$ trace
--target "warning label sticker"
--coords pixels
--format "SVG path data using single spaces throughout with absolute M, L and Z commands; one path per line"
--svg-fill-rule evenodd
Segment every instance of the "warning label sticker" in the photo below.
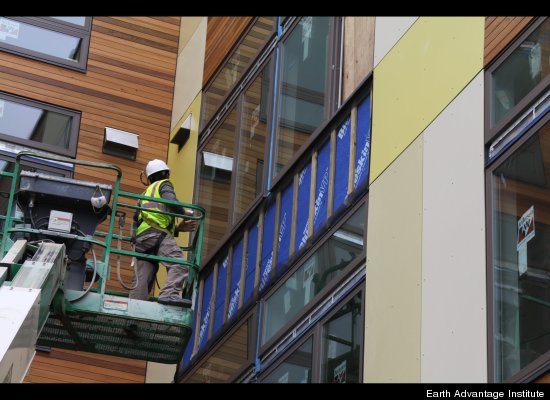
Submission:
M 127 311 L 128 309 L 128 300 L 123 300 L 105 299 L 103 303 L 103 308 L 108 309 L 112 309 L 116 310 Z

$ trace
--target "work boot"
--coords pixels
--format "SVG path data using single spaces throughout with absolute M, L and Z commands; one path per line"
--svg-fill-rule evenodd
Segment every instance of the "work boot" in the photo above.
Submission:
M 174 296 L 172 297 L 160 297 L 158 298 L 158 302 L 159 304 L 168 305 L 185 308 L 191 308 L 192 304 L 191 300 Z

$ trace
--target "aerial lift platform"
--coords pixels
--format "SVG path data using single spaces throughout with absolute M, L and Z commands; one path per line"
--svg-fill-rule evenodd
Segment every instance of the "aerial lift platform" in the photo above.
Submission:
M 16 382 L 22 380 L 34 355 L 35 345 L 47 346 L 77 350 L 170 364 L 180 361 L 191 334 L 201 253 L 205 210 L 200 206 L 139 195 L 120 190 L 122 171 L 115 165 L 76 160 L 58 156 L 47 156 L 22 151 L 16 156 L 13 172 L 0 172 L 0 179 L 11 179 L 6 216 L 1 216 L 0 267 L 0 382 Z M 193 211 L 193 215 L 158 211 L 159 213 L 199 222 L 190 246 L 182 247 L 186 260 L 163 257 L 135 252 L 130 245 L 131 235 L 123 235 L 126 217 L 141 209 L 137 204 L 140 199 L 157 201 L 169 205 L 178 205 Z M 128 293 L 108 290 L 106 285 L 111 275 L 111 265 L 116 263 L 117 275 L 122 286 L 128 288 L 120 278 L 120 257 L 129 261 L 133 256 L 155 262 L 167 262 L 185 265 L 190 269 L 184 296 L 192 295 L 193 303 L 191 309 L 159 304 L 155 301 L 129 300 Z M 114 185 L 110 185 L 20 170 L 22 158 L 52 160 L 112 171 L 116 174 Z M 96 231 L 104 220 L 109 225 L 106 232 Z

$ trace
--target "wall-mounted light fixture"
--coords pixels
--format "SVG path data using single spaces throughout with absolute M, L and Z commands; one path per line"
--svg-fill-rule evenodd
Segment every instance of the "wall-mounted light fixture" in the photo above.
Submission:
M 132 160 L 136 159 L 137 151 L 139 147 L 138 141 L 139 135 L 109 127 L 105 127 L 105 131 L 103 145 L 103 153 L 114 155 Z
M 178 152 L 180 151 L 190 137 L 191 120 L 192 114 L 190 113 L 184 121 L 174 136 L 169 143 L 178 144 Z

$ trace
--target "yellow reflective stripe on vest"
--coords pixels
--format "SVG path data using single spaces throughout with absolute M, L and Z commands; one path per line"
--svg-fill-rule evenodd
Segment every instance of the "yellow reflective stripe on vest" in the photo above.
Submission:
M 141 210 L 139 217 L 143 222 L 138 227 L 136 231 L 137 236 L 150 227 L 161 230 L 173 235 L 174 221 L 174 217 L 167 215 L 163 215 L 158 213 Z M 139 206 L 145 209 L 163 211 L 168 211 L 168 207 L 164 204 L 154 201 L 141 199 L 138 203 Z M 161 198 L 160 191 L 160 187 L 164 181 L 170 181 L 167 179 L 157 181 L 150 185 L 143 194 L 145 196 L 157 198 Z

